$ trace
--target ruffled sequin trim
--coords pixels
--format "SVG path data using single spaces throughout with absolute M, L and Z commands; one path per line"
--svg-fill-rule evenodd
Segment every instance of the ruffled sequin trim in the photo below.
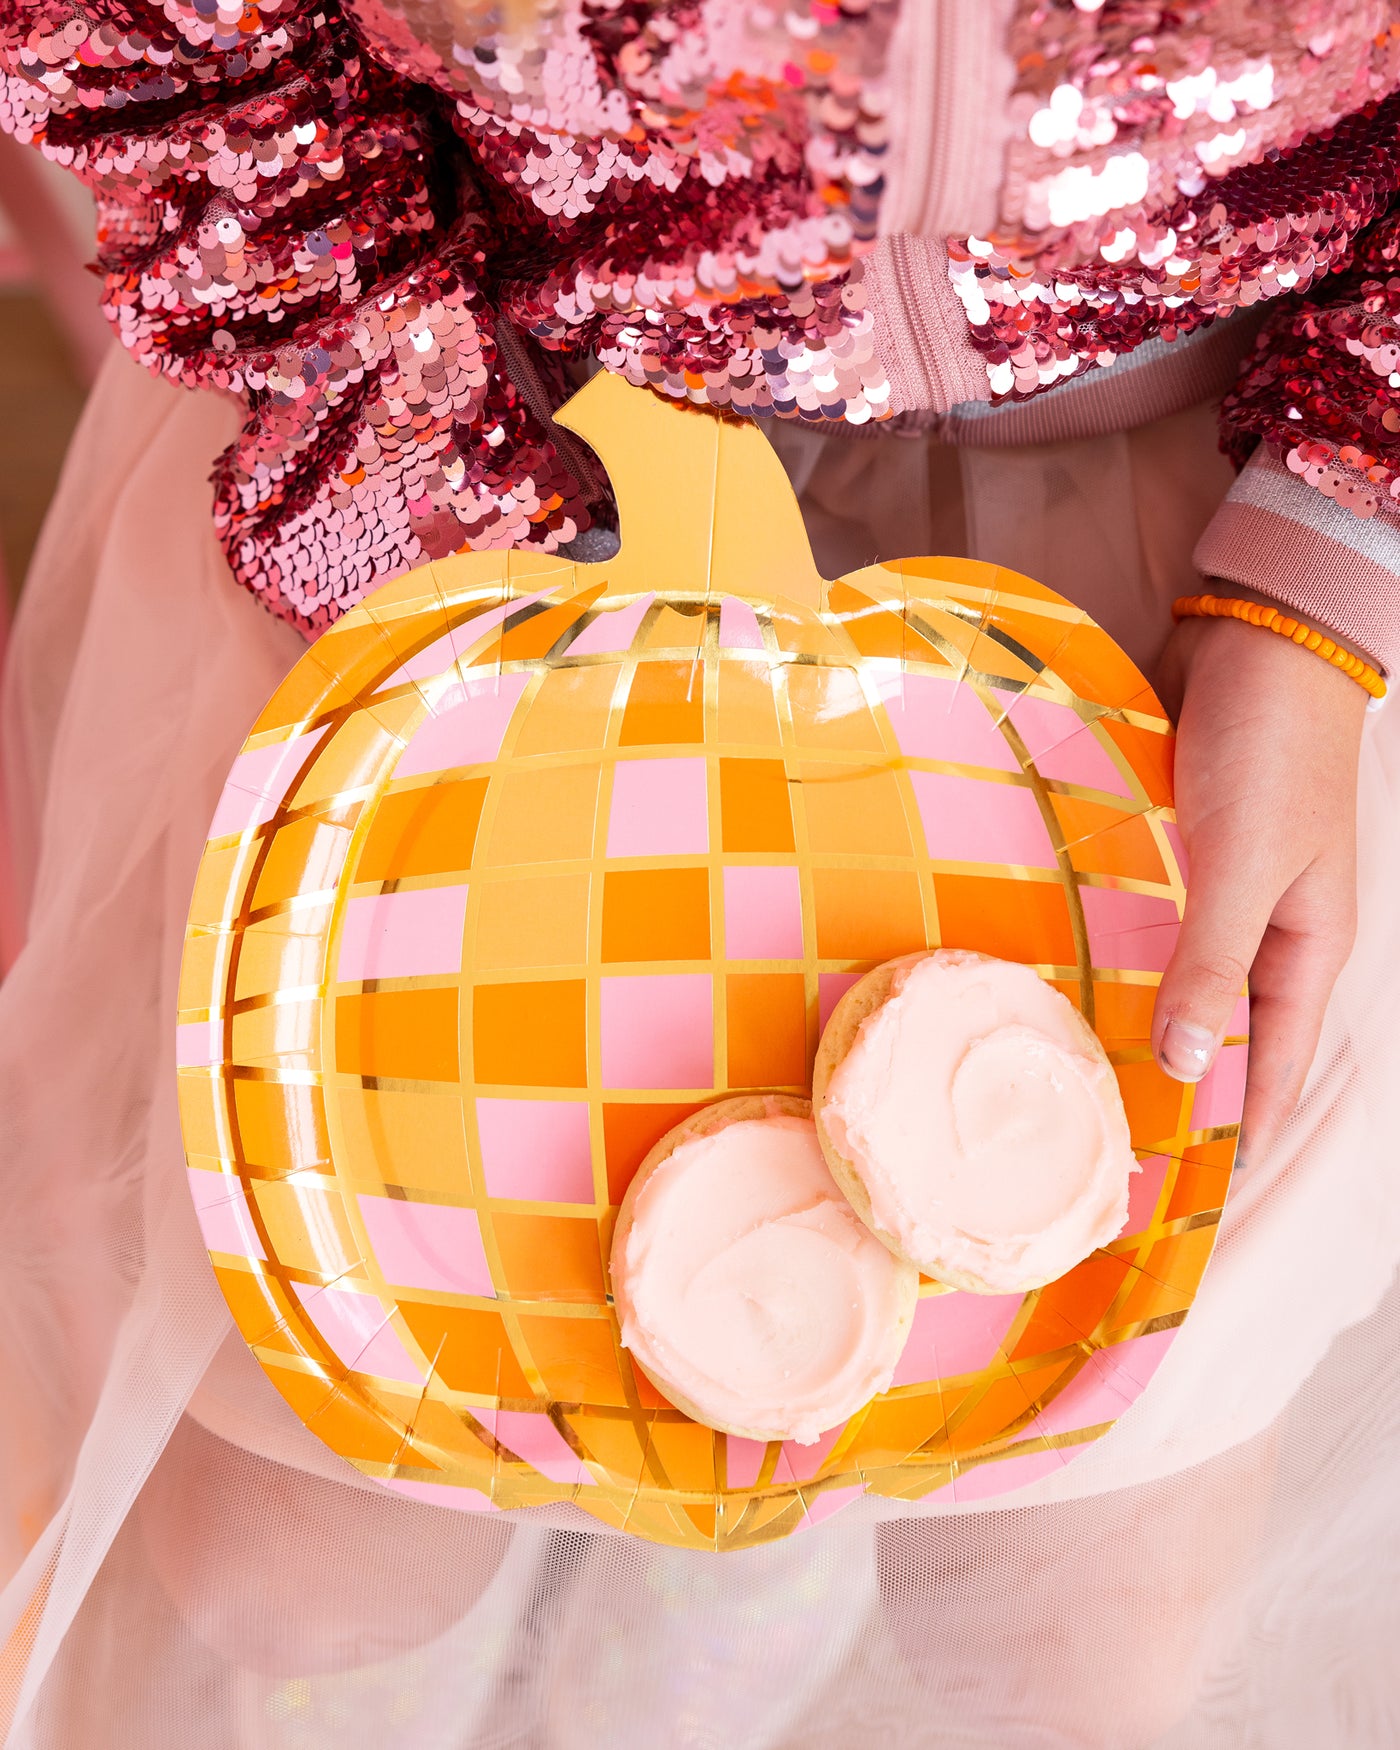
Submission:
M 0 21 L 0 50 L 8 70 L 2 121 L 95 187 L 104 308 L 133 356 L 179 382 L 224 391 L 248 404 L 244 429 L 215 469 L 215 522 L 236 577 L 276 614 L 314 636 L 380 579 L 465 546 L 558 548 L 590 524 L 584 491 L 500 368 L 486 263 L 502 252 L 442 103 L 376 65 L 338 14 L 322 7 L 205 10 L 169 5 L 162 30 L 143 35 L 90 16 L 44 10 Z
M 595 354 L 609 367 L 676 398 L 760 417 L 834 418 L 857 424 L 889 416 L 889 396 L 856 266 L 875 238 L 888 142 L 887 48 L 896 10 L 892 0 L 796 0 L 784 9 L 675 1 L 565 0 L 544 6 L 528 31 L 456 40 L 441 6 L 353 0 L 366 35 L 456 96 L 455 123 L 490 179 L 516 199 L 535 259 L 522 271 L 503 266 L 504 300 L 513 319 L 549 348 Z M 426 58 L 388 46 L 406 33 L 429 50 Z
M 570 541 L 587 522 L 576 485 L 498 365 L 492 312 L 479 291 L 485 227 L 469 216 L 432 261 L 407 273 L 319 332 L 315 343 L 241 358 L 241 368 L 253 398 L 251 417 L 215 472 L 215 520 L 236 575 L 275 612 L 316 633 L 353 603 L 377 580 L 460 549 L 535 546 L 550 550 Z
M 244 399 L 249 417 L 215 475 L 217 524 L 236 576 L 274 611 L 314 634 L 379 578 L 460 546 L 564 545 L 588 525 L 600 487 L 587 463 L 569 468 L 499 364 L 496 312 L 563 358 L 594 352 L 609 366 L 668 395 L 746 413 L 863 422 L 886 417 L 889 398 L 859 277 L 859 258 L 874 240 L 887 140 L 885 57 L 897 0 L 793 0 L 784 10 L 693 0 L 545 0 L 529 24 L 510 27 L 481 0 L 361 0 L 346 7 L 306 0 L 172 0 L 140 9 L 110 4 L 0 6 L 0 124 L 81 175 L 97 192 L 105 306 L 126 347 L 149 368 Z
M 137 28 L 137 9 L 114 6 L 104 14 L 63 4 L 19 4 L 14 0 L 0 10 L 0 126 L 26 142 L 45 140 L 51 119 L 96 115 L 139 107 L 201 100 L 263 78 L 272 67 L 307 50 L 327 23 L 327 11 L 313 0 L 213 0 L 197 4 L 167 0 L 158 8 L 139 7 L 143 28 Z M 52 155 L 77 169 L 74 145 L 54 141 Z

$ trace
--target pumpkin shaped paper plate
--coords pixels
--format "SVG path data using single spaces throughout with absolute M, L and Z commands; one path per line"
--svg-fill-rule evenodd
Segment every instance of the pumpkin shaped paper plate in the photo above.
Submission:
M 458 555 L 385 585 L 308 649 L 255 725 L 217 807 L 191 908 L 180 992 L 180 1097 L 191 1185 L 213 1264 L 238 1326 L 277 1389 L 310 1429 L 364 1473 L 409 1496 L 481 1510 L 569 1500 L 600 1521 L 676 1546 L 743 1548 L 819 1520 L 862 1491 L 905 1500 L 986 1498 L 1058 1469 L 1142 1391 L 1188 1309 L 1206 1263 L 1231 1166 L 1243 1088 L 1244 1014 L 1206 1081 L 1181 1087 L 1157 1070 L 1147 1040 L 1154 989 L 1174 941 L 1184 890 L 1170 802 L 1171 733 L 1132 663 L 1077 608 L 1022 576 L 969 560 L 917 558 L 820 580 L 785 476 L 761 433 L 598 376 L 564 413 L 607 464 L 621 510 L 621 553 L 599 565 L 515 552 Z M 664 1402 L 621 1349 L 606 1271 L 613 1221 L 630 1177 L 659 1135 L 705 1102 L 750 1089 L 806 1093 L 821 1025 L 840 994 L 873 963 L 940 943 L 1028 962 L 1080 1006 L 1115 1064 L 1141 1165 L 1124 1234 L 1058 1281 L 1026 1296 L 978 1297 L 926 1283 L 892 1388 L 812 1446 L 713 1435 Z

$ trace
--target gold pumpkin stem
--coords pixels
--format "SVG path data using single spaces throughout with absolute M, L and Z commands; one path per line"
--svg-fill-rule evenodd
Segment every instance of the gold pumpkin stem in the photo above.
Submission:
M 617 501 L 622 545 L 618 556 L 590 570 L 605 571 L 610 590 L 625 593 L 659 588 L 703 595 L 726 592 L 783 597 L 815 610 L 823 606 L 825 583 L 817 571 L 794 492 L 776 454 L 757 425 L 726 420 L 632 385 L 613 373 L 601 372 L 573 396 L 554 417 L 588 444 L 604 464 Z

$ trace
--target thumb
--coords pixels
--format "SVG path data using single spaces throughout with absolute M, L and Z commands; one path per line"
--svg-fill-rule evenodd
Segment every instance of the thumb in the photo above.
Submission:
M 1180 1082 L 1198 1082 L 1209 1069 L 1231 1017 L 1272 912 L 1276 897 L 1263 869 L 1242 868 L 1234 852 L 1239 842 L 1214 833 L 1201 833 L 1191 848 L 1191 869 L 1185 911 L 1174 953 L 1162 978 L 1154 1010 L 1152 1040 L 1154 1054 L 1163 1069 Z

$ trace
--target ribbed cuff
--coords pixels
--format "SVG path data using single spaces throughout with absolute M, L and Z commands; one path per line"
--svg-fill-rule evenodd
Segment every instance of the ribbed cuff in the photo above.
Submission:
M 1204 576 L 1221 578 L 1292 607 L 1306 621 L 1329 629 L 1391 677 L 1400 667 L 1400 519 L 1383 509 L 1369 519 L 1358 518 L 1289 471 L 1273 450 L 1260 446 L 1195 547 L 1194 563 Z
M 980 447 L 1001 447 L 1075 440 L 1132 429 L 1207 401 L 1218 400 L 1237 378 L 1240 362 L 1252 346 L 1264 313 L 1250 311 L 1223 318 L 1171 343 L 1160 339 L 1146 341 L 1108 367 L 1100 367 L 1048 387 L 1024 401 L 954 408 L 944 430 L 948 441 Z
M 946 254 L 940 240 L 909 234 L 898 234 L 883 238 L 864 263 L 864 283 L 873 315 L 876 347 L 891 387 L 891 409 L 895 414 L 913 412 L 945 413 L 960 402 L 991 400 L 985 361 L 969 340 L 965 313 L 948 278 Z

